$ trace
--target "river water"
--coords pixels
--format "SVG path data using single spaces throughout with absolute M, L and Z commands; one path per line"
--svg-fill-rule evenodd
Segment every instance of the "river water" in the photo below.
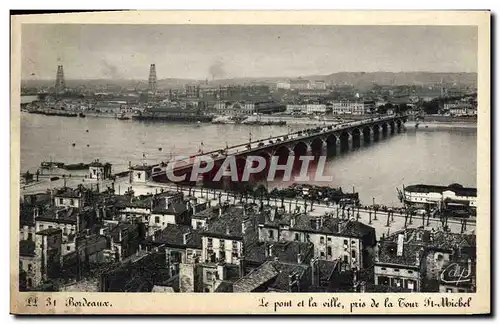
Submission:
M 142 122 L 109 118 L 71 118 L 36 115 L 23 112 L 21 116 L 21 171 L 36 171 L 42 161 L 55 161 L 67 163 L 89 162 L 95 159 L 113 164 L 113 171 L 125 171 L 130 160 L 135 165 L 144 162 L 151 163 L 168 160 L 171 155 L 187 155 L 196 153 L 200 148 L 202 142 L 204 151 L 247 142 L 250 136 L 255 139 L 288 133 L 288 126 L 259 126 L 202 124 L 198 126 L 193 124 L 148 122 Z M 329 159 L 326 164 L 325 173 L 333 177 L 332 187 L 340 187 L 349 192 L 353 187 L 359 193 L 362 203 L 371 204 L 374 197 L 377 204 L 398 205 L 396 187 L 418 183 L 441 185 L 459 183 L 465 186 L 476 186 L 476 163 L 477 135 L 475 129 L 424 130 L 411 130 L 388 138 L 384 140 Z M 305 126 L 290 126 L 290 130 L 298 130 Z M 287 184 L 275 183 L 270 186 L 282 186 Z

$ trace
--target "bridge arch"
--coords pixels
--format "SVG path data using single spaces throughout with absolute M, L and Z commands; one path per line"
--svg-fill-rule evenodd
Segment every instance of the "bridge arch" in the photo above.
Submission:
M 310 144 L 307 142 L 303 141 L 299 141 L 294 145 L 293 150 L 293 152 L 295 156 L 302 156 L 308 154 L 308 151 L 310 147 Z
M 364 145 L 365 144 L 370 143 L 372 141 L 371 134 L 372 132 L 373 134 L 373 130 L 370 126 L 366 125 L 362 128 L 363 138 Z
M 326 141 L 328 153 L 330 155 L 335 155 L 337 151 L 337 145 L 340 145 L 340 140 L 337 134 L 333 133 L 331 133 L 326 137 Z
M 387 137 L 389 132 L 388 128 L 388 124 L 384 122 L 379 125 L 381 130 L 381 138 L 385 138 Z
M 339 134 L 340 144 L 340 152 L 345 152 L 349 150 L 349 140 L 352 140 L 352 134 L 346 130 L 344 130 Z
M 320 137 L 317 137 L 313 139 L 310 144 L 311 150 L 313 155 L 317 156 L 322 154 L 323 150 L 326 146 L 327 145 L 326 140 Z
M 352 131 L 352 142 L 353 148 L 357 148 L 361 146 L 363 141 L 363 133 L 362 128 L 354 128 Z
M 402 131 L 403 125 L 403 121 L 400 119 L 398 119 L 395 121 L 396 125 L 396 129 L 397 133 L 400 133 Z
M 390 135 L 396 134 L 395 133 L 395 128 L 396 126 L 394 120 L 390 120 L 388 123 L 388 124 L 390 128 L 390 133 L 389 131 Z
M 373 141 L 379 141 L 381 137 L 381 128 L 379 124 L 375 124 L 372 126 L 373 132 Z

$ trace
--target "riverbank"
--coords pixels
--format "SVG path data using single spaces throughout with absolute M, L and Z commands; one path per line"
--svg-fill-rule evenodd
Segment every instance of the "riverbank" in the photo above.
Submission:
M 415 129 L 413 130 L 426 129 L 436 130 L 443 129 L 477 129 L 477 122 L 454 122 L 424 121 L 410 121 L 404 124 L 407 130 Z

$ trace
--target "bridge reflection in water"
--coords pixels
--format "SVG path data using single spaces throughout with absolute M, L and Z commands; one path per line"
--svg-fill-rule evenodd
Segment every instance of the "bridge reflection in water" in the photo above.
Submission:
M 341 124 L 316 127 L 264 139 L 250 140 L 245 143 L 208 152 L 201 152 L 196 155 L 177 160 L 172 173 L 178 177 L 185 177 L 185 181 L 180 182 L 184 185 L 195 185 L 213 188 L 220 188 L 236 190 L 244 188 L 250 183 L 265 181 L 269 174 L 269 167 L 273 158 L 277 160 L 279 166 L 286 165 L 290 157 L 293 157 L 292 176 L 298 175 L 302 164 L 301 157 L 309 155 L 311 160 L 309 170 L 314 170 L 323 155 L 330 157 L 349 152 L 355 148 L 370 145 L 390 136 L 400 133 L 405 130 L 404 124 L 407 120 L 407 116 L 392 115 L 394 116 L 381 117 Z M 210 156 L 214 161 L 214 166 L 208 171 L 199 175 L 193 182 L 191 176 L 195 159 L 202 159 Z M 169 182 L 167 175 L 167 164 L 163 163 L 159 165 L 150 166 L 152 180 L 156 182 Z M 243 173 L 246 167 L 255 167 L 256 162 L 254 156 L 262 157 L 266 162 L 266 167 L 258 173 L 250 175 L 249 181 L 242 181 Z M 228 164 L 224 162 L 229 156 L 236 160 L 237 180 L 228 171 Z M 284 176 L 285 170 L 278 170 L 273 180 L 280 179 Z M 219 181 L 216 177 L 222 167 L 222 177 Z M 206 163 L 202 162 L 200 167 L 205 167 Z

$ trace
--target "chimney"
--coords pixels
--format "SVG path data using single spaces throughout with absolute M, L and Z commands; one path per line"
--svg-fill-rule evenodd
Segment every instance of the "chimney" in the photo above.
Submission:
M 403 255 L 404 241 L 404 234 L 400 234 L 398 235 L 397 250 L 397 256 L 401 256 Z
M 34 224 L 35 220 L 39 215 L 39 208 L 37 207 L 36 206 L 33 210 L 33 222 Z
M 222 207 L 220 204 L 218 207 L 219 213 L 219 217 L 223 216 L 222 215 Z
M 270 222 L 274 222 L 275 218 L 275 214 L 276 210 L 275 209 L 271 209 L 269 216 L 269 218 Z
M 374 260 L 375 262 L 379 262 L 380 250 L 380 244 L 378 241 L 374 248 Z
M 301 253 L 298 253 L 297 256 L 297 262 L 298 264 L 302 264 L 302 257 Z
M 229 227 L 230 226 L 226 225 L 226 235 L 230 235 L 230 232 Z
M 296 223 L 296 219 L 295 215 L 291 215 L 290 220 L 290 227 L 292 228 L 294 227 Z
M 103 235 L 101 236 L 105 235 L 105 228 L 100 228 L 99 233 L 99 235 Z
M 191 236 L 191 234 L 189 231 L 188 233 L 184 233 L 183 236 L 183 244 L 186 245 Z
M 269 244 L 267 247 L 267 256 L 272 257 L 273 253 L 272 252 L 273 248 L 273 244 Z
M 360 282 L 359 286 L 360 288 L 360 292 L 363 293 L 365 292 L 365 282 L 363 281 L 364 282 Z
M 118 236 L 118 241 L 121 242 L 122 240 L 122 231 L 123 230 L 119 229 Z
M 241 231 L 243 235 L 245 234 L 246 230 L 246 220 L 243 220 L 241 224 Z

